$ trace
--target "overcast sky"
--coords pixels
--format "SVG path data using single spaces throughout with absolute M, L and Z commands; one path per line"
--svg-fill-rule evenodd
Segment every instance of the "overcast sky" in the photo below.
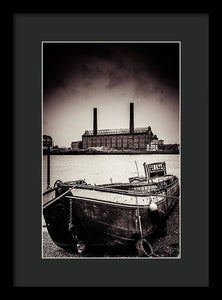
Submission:
M 83 133 L 87 130 L 93 130 L 93 108 L 97 106 L 98 124 L 98 129 L 129 128 L 129 122 L 130 102 L 134 102 L 134 127 L 150 127 L 159 139 L 163 139 L 165 143 L 179 143 L 179 43 L 43 43 L 43 134 L 50 135 L 59 147 L 70 147 L 72 141 L 80 140 Z

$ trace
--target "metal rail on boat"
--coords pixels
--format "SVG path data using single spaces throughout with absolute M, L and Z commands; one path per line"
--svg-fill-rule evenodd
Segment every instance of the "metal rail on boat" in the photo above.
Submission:
M 74 185 L 74 186 L 71 187 L 66 191 L 60 195 L 56 198 L 49 201 L 43 205 L 43 209 L 47 208 L 49 206 L 53 203 L 57 201 L 63 197 L 75 188 L 81 188 L 91 190 L 106 192 L 112 192 L 124 195 L 130 195 L 135 197 L 140 196 L 148 196 L 146 197 L 152 196 L 175 199 L 179 200 L 179 197 L 174 196 L 170 196 L 161 194 L 157 194 L 140 192 L 135 192 L 129 191 L 131 192 L 126 191 L 122 191 L 114 189 L 106 188 L 107 189 L 96 187 L 97 188 L 90 186 L 92 187 L 85 187 L 87 186 L 82 187 Z
M 150 196 L 167 197 L 172 198 L 175 196 L 169 196 L 161 194 L 153 194 L 152 192 L 148 191 L 139 191 L 135 190 L 131 191 L 116 189 L 106 187 L 90 186 L 78 186 L 77 184 L 76 188 L 88 189 L 89 190 L 102 191 L 106 192 L 122 194 L 123 195 L 140 196 Z M 176 197 L 174 198 L 178 198 L 180 197 Z
M 74 186 L 72 187 L 56 198 L 51 200 L 43 205 L 43 209 L 45 209 L 53 203 L 57 201 L 63 197 L 68 193 L 74 188 L 76 187 Z

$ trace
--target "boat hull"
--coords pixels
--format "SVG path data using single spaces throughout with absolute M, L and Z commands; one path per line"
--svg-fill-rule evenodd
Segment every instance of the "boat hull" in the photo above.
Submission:
M 95 246 L 134 245 L 141 237 L 141 231 L 143 238 L 147 238 L 154 233 L 163 230 L 165 226 L 166 217 L 177 202 L 176 197 L 179 197 L 179 185 L 177 179 L 165 190 L 167 196 L 156 203 L 158 208 L 155 212 L 151 211 L 149 205 L 137 205 L 118 203 L 112 203 L 105 201 L 99 201 L 95 199 L 75 196 L 75 191 L 66 193 L 66 195 L 45 208 L 43 212 L 49 234 L 53 241 L 60 247 L 67 249 L 76 248 L 77 241 L 84 241 L 86 246 Z

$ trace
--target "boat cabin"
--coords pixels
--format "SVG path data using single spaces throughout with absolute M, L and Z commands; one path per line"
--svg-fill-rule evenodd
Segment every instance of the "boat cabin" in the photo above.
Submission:
M 136 183 L 143 182 L 145 181 L 149 183 L 153 183 L 153 179 L 154 179 L 167 176 L 166 171 L 166 164 L 165 162 L 161 162 L 155 163 L 147 164 L 144 162 L 143 164 L 145 172 L 145 177 L 143 176 L 138 176 L 129 178 L 129 182 L 132 183 Z
M 166 163 L 164 162 L 160 162 L 156 163 L 153 163 L 149 164 L 143 163 L 146 176 L 146 178 L 151 179 L 158 177 L 166 176 Z

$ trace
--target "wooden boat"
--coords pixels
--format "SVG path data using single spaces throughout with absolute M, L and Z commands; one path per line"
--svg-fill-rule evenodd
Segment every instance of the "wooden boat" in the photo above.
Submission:
M 148 164 L 144 163 L 145 177 L 137 177 L 129 178 L 129 183 L 117 183 L 98 185 L 87 184 L 84 180 L 80 180 L 69 182 L 56 181 L 53 188 L 51 188 L 43 194 L 43 212 L 48 232 L 54 243 L 60 247 L 67 249 L 74 249 L 81 253 L 89 246 L 99 247 L 103 246 L 128 245 L 136 246 L 139 254 L 144 254 L 148 256 L 153 254 L 153 250 L 148 238 L 154 234 L 165 234 L 166 226 L 166 218 L 178 200 L 179 192 L 179 181 L 176 176 L 166 174 L 166 163 L 160 163 Z

